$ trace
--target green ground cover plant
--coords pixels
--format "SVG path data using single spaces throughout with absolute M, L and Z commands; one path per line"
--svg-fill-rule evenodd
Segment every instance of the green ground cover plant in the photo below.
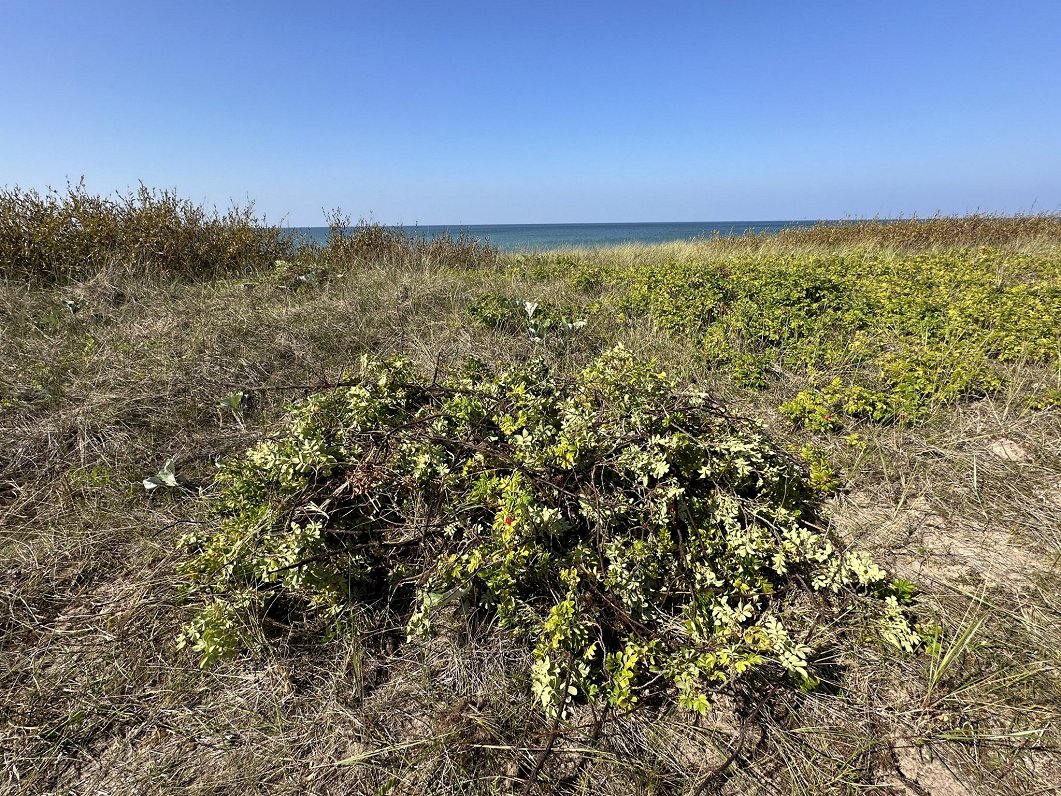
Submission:
M 815 492 L 805 471 L 752 424 L 732 419 L 704 393 L 684 392 L 655 368 L 618 347 L 591 364 L 569 384 L 558 382 L 539 361 L 515 370 L 439 382 L 417 381 L 404 362 L 364 363 L 360 384 L 310 397 L 298 405 L 285 429 L 220 471 L 220 531 L 192 533 L 186 540 L 197 554 L 185 568 L 208 603 L 181 636 L 208 664 L 235 650 L 239 627 L 262 622 L 270 611 L 303 617 L 310 612 L 333 619 L 353 610 L 384 609 L 402 619 L 407 635 L 426 634 L 447 605 L 526 639 L 534 651 L 533 688 L 548 713 L 559 714 L 570 699 L 601 700 L 617 709 L 631 707 L 645 691 L 676 691 L 682 706 L 707 713 L 714 693 L 753 672 L 774 670 L 812 688 L 815 651 L 848 635 L 853 640 L 869 631 L 907 653 L 922 643 L 900 606 L 910 600 L 910 585 L 894 581 L 863 552 L 843 550 L 815 515 Z
M 593 263 L 582 266 L 607 285 L 623 315 L 647 314 L 660 329 L 699 341 L 705 361 L 726 371 L 738 385 L 764 390 L 783 373 L 801 374 L 817 384 L 792 396 L 782 409 L 793 421 L 819 431 L 840 429 L 847 418 L 883 423 L 920 419 L 939 406 L 996 392 L 1002 387 L 1004 362 L 1029 361 L 1055 367 L 1061 360 L 1061 257 L 1056 250 L 1038 257 L 987 246 L 909 255 L 865 249 L 840 254 L 803 256 L 770 252 L 676 262 L 618 265 L 603 271 Z M 584 272 L 572 276 L 573 287 L 587 282 Z
M 568 337 L 578 334 L 588 324 L 584 317 L 579 317 L 582 311 L 574 307 L 560 307 L 492 292 L 480 296 L 469 308 L 469 315 L 474 323 L 484 327 L 510 332 L 525 331 L 531 338 L 540 342 L 547 338 Z

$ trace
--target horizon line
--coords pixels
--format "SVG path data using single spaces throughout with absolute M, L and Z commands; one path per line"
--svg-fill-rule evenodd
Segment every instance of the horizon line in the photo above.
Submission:
M 731 220 L 709 221 L 700 220 L 688 221 L 625 221 L 603 222 L 536 222 L 470 223 L 463 222 L 430 224 L 417 222 L 413 223 L 396 222 L 392 223 L 364 220 L 348 225 L 354 228 L 362 223 L 375 224 L 386 227 L 418 228 L 423 227 L 517 227 L 540 226 L 613 226 L 640 225 L 700 224 L 721 225 L 759 225 L 801 223 L 825 223 L 868 221 L 891 221 L 902 220 L 897 218 L 878 218 L 867 218 L 831 219 L 825 218 L 743 220 Z M 328 228 L 328 224 L 292 225 L 287 228 L 297 229 Z

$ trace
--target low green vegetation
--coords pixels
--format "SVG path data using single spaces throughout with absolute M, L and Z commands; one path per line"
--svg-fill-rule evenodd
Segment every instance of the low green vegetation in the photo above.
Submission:
M 703 393 L 676 393 L 676 384 L 618 347 L 591 364 L 570 385 L 557 382 L 540 362 L 492 376 L 482 373 L 439 383 L 417 382 L 404 362 L 365 363 L 359 384 L 318 394 L 298 405 L 283 432 L 261 443 L 220 471 L 220 527 L 185 539 L 197 554 L 185 568 L 209 601 L 181 637 L 209 663 L 237 649 L 239 627 L 281 611 L 287 622 L 321 614 L 334 624 L 352 610 L 386 610 L 403 622 L 402 634 L 425 635 L 436 621 L 453 622 L 450 609 L 499 626 L 534 647 L 533 688 L 549 714 L 559 714 L 570 699 L 601 699 L 614 708 L 630 708 L 647 690 L 652 697 L 674 690 L 683 706 L 707 713 L 714 693 L 768 664 L 803 687 L 814 686 L 815 651 L 844 637 L 847 624 L 875 634 L 903 651 L 921 645 L 898 600 L 909 601 L 909 585 L 892 581 L 864 552 L 843 550 L 815 517 L 815 491 L 804 470 L 752 425 L 732 420 Z
M 525 332 L 532 339 L 542 342 L 549 338 L 564 338 L 577 334 L 587 325 L 585 318 L 579 318 L 580 308 L 570 306 L 565 308 L 515 298 L 494 292 L 488 292 L 479 297 L 469 308 L 469 315 L 476 325 L 506 332 Z
M 151 189 L 108 200 L 72 185 L 65 193 L 0 192 L 0 673 L 0 790 L 20 793 L 101 792 L 769 794 L 1018 794 L 1051 792 L 1061 768 L 1061 598 L 1061 220 L 1054 216 L 942 218 L 844 225 L 660 246 L 510 254 L 462 237 L 427 241 L 334 214 L 328 243 L 308 246 L 242 209 L 217 213 Z
M 1061 258 L 1056 251 L 1034 255 L 983 246 L 912 255 L 866 248 L 828 256 L 766 251 L 720 257 L 602 267 L 595 262 L 562 265 L 574 288 L 591 283 L 601 284 L 623 315 L 648 315 L 659 328 L 699 343 L 705 362 L 726 372 L 738 385 L 764 390 L 786 373 L 804 374 L 814 386 L 797 393 L 780 408 L 792 421 L 819 431 L 839 430 L 847 420 L 858 419 L 881 423 L 920 419 L 939 406 L 996 392 L 1003 386 L 1005 362 L 1032 362 L 1054 367 L 1061 362 Z

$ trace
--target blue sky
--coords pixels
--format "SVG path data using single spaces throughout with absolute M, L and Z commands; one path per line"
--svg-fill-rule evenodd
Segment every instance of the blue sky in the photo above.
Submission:
M 89 190 L 105 193 L 146 184 L 222 207 L 252 199 L 269 220 L 296 225 L 323 225 L 325 209 L 340 207 L 351 216 L 411 224 L 760 220 L 973 212 L 1061 211 L 1061 2 L 623 2 L 402 2 L 360 2 L 0 0 L 0 185 L 42 189 L 84 176 Z

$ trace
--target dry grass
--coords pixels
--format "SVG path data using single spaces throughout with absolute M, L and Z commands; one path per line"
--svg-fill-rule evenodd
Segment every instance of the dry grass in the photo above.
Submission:
M 536 253 L 523 253 L 510 257 L 526 267 L 564 260 L 574 263 L 613 267 L 655 263 L 709 261 L 758 255 L 765 257 L 780 255 L 792 257 L 841 256 L 857 252 L 878 251 L 890 253 L 926 253 L 948 249 L 989 247 L 1026 253 L 1055 250 L 1061 238 L 1061 214 L 1036 214 L 1021 216 L 999 216 L 985 215 L 918 217 L 896 220 L 852 220 L 839 223 L 819 223 L 812 227 L 785 229 L 775 234 L 752 234 L 707 237 L 661 244 L 630 243 L 599 248 L 571 247 Z
M 820 224 L 808 229 L 786 229 L 776 236 L 775 243 L 782 247 L 804 244 L 833 247 L 853 244 L 918 251 L 940 247 L 969 247 L 988 246 L 1000 248 L 1044 239 L 1056 241 L 1061 237 L 1061 215 L 1042 213 L 1013 216 L 975 214 L 960 216 L 939 215 L 923 218 L 913 217 L 895 220 L 868 219 L 849 221 L 839 224 Z
M 560 281 L 535 276 L 535 256 L 470 270 L 397 256 L 384 262 L 323 262 L 266 271 L 245 279 L 181 280 L 100 272 L 90 280 L 30 288 L 14 278 L 0 284 L 0 605 L 4 606 L 0 674 L 0 791 L 12 793 L 460 793 L 551 792 L 609 794 L 758 793 L 1024 794 L 1053 792 L 1061 778 L 1061 411 L 1023 409 L 1026 387 L 1057 376 L 1029 365 L 1015 365 L 1008 393 L 946 410 L 919 427 L 863 428 L 864 445 L 815 438 L 844 469 L 848 488 L 831 501 L 838 529 L 924 589 L 920 611 L 944 627 L 941 652 L 904 658 L 879 647 L 837 651 L 829 680 L 816 693 L 781 695 L 748 716 L 720 709 L 703 720 L 664 706 L 646 706 L 627 716 L 594 715 L 587 708 L 556 727 L 530 704 L 526 653 L 486 630 L 468 639 L 460 628 L 427 642 L 392 645 L 370 636 L 322 641 L 292 631 L 260 652 L 203 672 L 173 638 L 189 610 L 181 598 L 176 540 L 192 523 L 207 521 L 196 489 L 208 489 L 215 460 L 240 450 L 267 430 L 290 400 L 341 377 L 362 352 L 407 354 L 424 372 L 474 356 L 496 364 L 546 353 L 562 367 L 573 368 L 617 341 L 711 387 L 740 411 L 761 417 L 794 446 L 807 440 L 777 417 L 777 396 L 741 390 L 701 365 L 695 347 L 667 337 L 639 319 L 616 321 L 591 283 L 579 294 Z M 579 338 L 543 346 L 520 334 L 477 327 L 467 312 L 474 299 L 490 290 L 545 303 L 582 305 L 591 323 Z M 641 247 L 549 257 L 680 259 L 737 243 L 706 242 L 651 250 Z M 171 457 L 192 491 L 149 497 L 139 483 Z M 249 396 L 239 413 L 221 409 L 216 402 L 238 389 Z M 848 245 L 811 236 L 793 247 Z

